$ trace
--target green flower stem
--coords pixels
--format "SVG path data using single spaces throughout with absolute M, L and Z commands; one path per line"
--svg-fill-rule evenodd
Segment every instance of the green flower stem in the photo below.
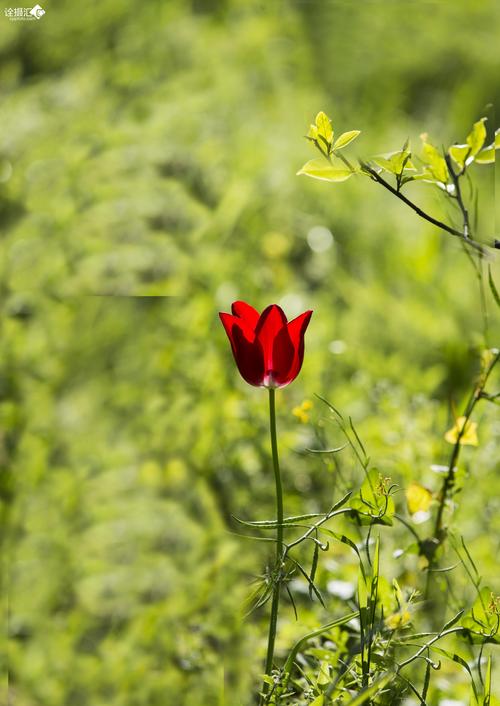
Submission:
M 277 442 L 275 402 L 275 388 L 269 388 L 269 406 L 271 447 L 276 489 L 277 529 L 276 554 L 276 562 L 273 574 L 273 589 L 266 661 L 265 674 L 270 676 L 273 666 L 274 651 L 279 605 L 283 556 L 283 495 L 280 472 Z M 264 681 L 263 690 L 262 704 L 266 703 L 270 685 Z

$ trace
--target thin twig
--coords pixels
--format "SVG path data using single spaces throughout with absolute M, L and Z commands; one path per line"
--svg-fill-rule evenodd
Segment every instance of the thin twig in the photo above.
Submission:
M 376 181 L 411 208 L 417 215 L 443 230 L 454 236 L 459 238 L 469 246 L 484 255 L 485 251 L 481 245 L 465 236 L 464 233 L 429 215 L 384 179 L 380 175 L 377 171 L 364 162 L 360 162 L 362 169 L 370 175 L 372 179 Z

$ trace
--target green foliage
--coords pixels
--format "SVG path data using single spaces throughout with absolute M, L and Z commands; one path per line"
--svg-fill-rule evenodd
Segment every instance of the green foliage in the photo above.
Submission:
M 352 170 L 335 168 L 329 164 L 319 159 L 314 159 L 307 162 L 296 175 L 304 175 L 313 177 L 325 181 L 338 182 L 347 180 L 353 174 Z
M 374 157 L 373 159 L 376 164 L 386 171 L 396 175 L 401 175 L 404 170 L 415 171 L 416 169 L 411 159 L 411 149 L 404 149 L 401 150 Z
M 494 594 L 490 587 L 486 586 L 479 590 L 478 595 L 468 614 L 463 617 L 461 623 L 463 627 L 470 631 L 471 638 L 479 642 L 489 641 L 496 642 L 500 642 L 498 636 L 500 625 L 500 598 Z
M 333 146 L 333 151 L 342 149 L 348 145 L 353 141 L 359 136 L 360 132 L 359 130 L 352 130 L 345 132 L 340 135 L 335 142 Z
M 358 514 L 361 522 L 370 524 L 374 521 L 381 524 L 391 525 L 394 512 L 394 502 L 391 496 L 390 478 L 386 478 L 376 469 L 371 469 L 368 473 L 359 491 L 359 494 L 351 500 L 351 506 Z
M 433 145 L 427 141 L 427 136 L 422 138 L 422 160 L 426 166 L 423 171 L 417 178 L 423 178 L 429 181 L 433 181 L 443 185 L 448 182 L 449 174 L 445 159 Z

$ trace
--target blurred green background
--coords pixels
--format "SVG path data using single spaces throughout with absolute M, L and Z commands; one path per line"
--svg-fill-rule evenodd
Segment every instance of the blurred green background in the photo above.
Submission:
M 474 120 L 486 114 L 491 135 L 500 93 L 497 38 L 500 4 L 492 1 L 342 1 L 174 0 L 142 2 L 45 0 L 43 19 L 27 23 L 0 16 L 0 195 L 2 316 L 0 434 L 4 605 L 10 638 L 6 649 L 9 686 L 2 703 L 20 706 L 248 706 L 264 653 L 266 610 L 244 619 L 244 601 L 267 560 L 267 546 L 240 538 L 230 514 L 254 520 L 273 517 L 273 486 L 268 452 L 266 395 L 239 379 L 217 312 L 241 297 L 260 309 L 276 301 L 292 316 L 313 307 L 300 379 L 277 396 L 287 514 L 326 510 L 345 484 L 360 485 L 360 472 L 347 450 L 337 460 L 303 454 L 320 433 L 331 446 L 342 440 L 317 399 L 305 424 L 291 410 L 319 392 L 353 418 L 375 464 L 403 487 L 415 479 L 436 491 L 442 481 L 429 466 L 447 462 L 450 446 L 442 439 L 474 378 L 482 332 L 477 283 L 459 244 L 420 219 L 375 184 L 359 177 L 335 186 L 294 175 L 313 154 L 303 135 L 320 108 L 333 117 L 336 132 L 359 128 L 363 134 L 349 151 L 353 158 L 398 149 L 408 136 L 416 147 L 425 130 L 437 145 L 463 140 Z M 463 450 L 467 493 L 455 516 L 484 578 L 495 583 L 500 530 L 499 421 L 496 407 L 478 407 L 480 447 Z M 328 611 L 310 605 L 298 582 L 299 622 L 285 602 L 280 625 L 278 657 L 310 626 L 348 609 L 326 591 Z M 391 561 L 392 548 L 409 540 L 399 528 L 382 532 L 386 572 L 410 584 L 419 580 L 416 557 Z M 495 233 L 494 168 L 477 168 L 481 215 L 479 238 L 490 241 Z M 324 589 L 332 579 L 355 580 L 353 558 L 332 546 L 318 580 Z M 450 217 L 433 188 L 419 183 L 408 192 L 439 218 Z M 467 701 L 464 678 L 454 671 L 443 675 L 435 692 Z M 490 299 L 489 346 L 500 343 L 498 319 Z M 500 282 L 499 262 L 492 261 L 493 277 Z M 457 595 L 471 596 L 464 581 Z M 403 493 L 395 502 L 406 513 Z

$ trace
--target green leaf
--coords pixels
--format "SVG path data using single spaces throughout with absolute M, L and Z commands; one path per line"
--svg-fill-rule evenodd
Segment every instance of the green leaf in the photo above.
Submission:
M 484 685 L 483 706 L 490 706 L 491 696 L 491 682 L 492 660 L 491 653 L 488 658 L 487 668 L 486 673 Z
M 358 137 L 361 131 L 357 130 L 348 131 L 343 133 L 338 137 L 333 146 L 334 150 L 342 149 L 349 144 Z
M 316 125 L 311 124 L 308 132 L 306 136 L 309 139 L 316 141 L 318 137 L 318 129 Z
M 331 147 L 333 140 L 334 134 L 331 121 L 326 114 L 321 110 L 317 115 L 315 119 L 315 123 L 317 128 L 317 137 L 322 138 L 329 147 Z
M 315 698 L 314 701 L 308 706 L 323 706 L 324 704 L 324 696 L 322 693 L 321 695 Z
M 365 627 L 364 623 L 366 618 L 366 609 L 368 605 L 368 592 L 366 579 L 364 575 L 360 573 L 358 576 L 358 603 L 360 610 L 360 618 L 363 628 Z
M 424 140 L 422 149 L 423 151 L 423 161 L 428 165 L 428 169 L 433 179 L 437 181 L 437 182 L 446 183 L 448 179 L 448 169 L 444 158 L 433 145 Z
M 328 631 L 345 624 L 355 619 L 359 616 L 357 611 L 348 614 L 313 631 L 308 633 L 297 641 L 288 656 L 283 669 L 284 673 L 288 676 L 285 682 L 285 686 L 288 682 L 292 667 L 298 653 L 309 640 Z
M 373 159 L 381 168 L 396 175 L 400 175 L 404 170 L 417 171 L 411 160 L 411 152 L 408 150 L 402 150 L 375 156 Z
M 320 159 L 314 159 L 307 162 L 297 173 L 297 175 L 304 175 L 321 180 L 332 182 L 341 182 L 347 180 L 354 172 L 344 168 L 336 168 L 327 162 Z
M 497 636 L 499 631 L 500 623 L 500 598 L 496 597 L 490 588 L 486 586 L 481 589 L 475 602 L 471 610 L 461 621 L 461 625 L 474 633 L 478 633 L 484 638 L 488 638 L 494 642 L 498 642 Z
M 462 608 L 458 613 L 445 623 L 446 624 L 442 627 L 441 632 L 444 632 L 452 627 L 459 621 L 463 614 L 464 610 Z
M 495 131 L 495 137 L 494 142 L 489 145 L 485 147 L 477 154 L 476 159 L 477 164 L 487 164 L 495 162 L 495 150 L 500 149 L 500 128 Z
M 368 473 L 362 485 L 358 494 L 351 501 L 350 505 L 355 511 L 359 513 L 359 518 L 362 524 L 374 524 L 392 525 L 392 519 L 395 510 L 393 498 L 388 494 L 387 485 L 388 479 L 384 478 L 377 469 L 371 469 Z
M 457 144 L 451 146 L 448 150 L 449 154 L 454 161 L 462 170 L 466 162 L 468 163 L 474 159 L 470 157 L 471 148 L 469 144 Z
M 319 673 L 317 679 L 317 683 L 318 687 L 323 687 L 327 685 L 331 682 L 330 669 L 328 662 L 322 660 L 320 667 Z
M 469 135 L 467 136 L 466 141 L 470 148 L 470 156 L 474 157 L 481 149 L 483 147 L 486 137 L 486 129 L 484 124 L 487 118 L 482 118 L 474 124 L 472 129 Z
M 492 144 L 480 151 L 476 157 L 475 162 L 479 164 L 489 164 L 495 162 L 495 148 L 494 144 Z
M 378 679 L 370 686 L 364 689 L 356 696 L 350 701 L 345 706 L 360 706 L 377 694 L 377 692 L 383 688 L 388 682 L 392 680 L 394 674 L 387 673 L 383 675 Z

